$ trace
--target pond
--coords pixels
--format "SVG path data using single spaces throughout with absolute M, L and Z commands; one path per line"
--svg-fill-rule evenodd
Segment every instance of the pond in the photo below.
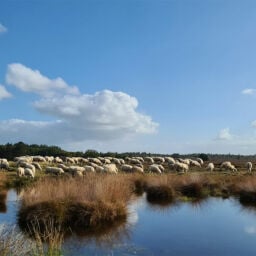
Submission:
M 209 256 L 218 255 L 256 255 L 256 211 L 251 208 L 243 208 L 236 199 L 209 198 L 201 203 L 182 203 L 166 206 L 148 204 L 144 195 L 133 201 L 129 206 L 130 215 L 126 223 L 119 223 L 113 228 L 100 233 L 83 236 L 73 236 L 66 239 L 63 246 L 64 255 L 157 255 L 205 255 Z M 15 190 L 10 190 L 7 195 L 7 212 L 0 212 L 0 223 L 15 224 L 18 205 L 17 196 Z

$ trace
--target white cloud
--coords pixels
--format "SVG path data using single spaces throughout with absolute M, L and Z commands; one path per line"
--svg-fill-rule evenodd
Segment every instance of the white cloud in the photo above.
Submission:
M 252 127 L 256 128 L 256 120 L 255 120 L 251 123 Z
M 0 22 L 0 34 L 3 33 L 7 32 L 7 28 L 2 24 Z
M 245 227 L 244 231 L 248 234 L 252 235 L 256 234 L 256 228 L 253 226 L 247 226 L 249 227 Z
M 256 89 L 246 88 L 248 89 L 244 89 L 242 92 L 242 94 L 249 95 L 254 95 L 256 93 Z
M 100 131 L 108 131 L 130 133 L 151 133 L 155 132 L 158 125 L 152 121 L 152 120 L 149 116 L 141 114 L 136 111 L 138 104 L 137 99 L 129 95 L 122 92 L 113 92 L 108 90 L 104 90 L 91 95 L 85 94 L 77 96 L 67 95 L 56 98 L 45 98 L 34 103 L 34 106 L 41 112 L 61 118 L 65 120 L 69 120 L 73 124 L 85 127 L 88 129 Z
M 19 89 L 25 92 L 29 92 L 38 94 L 44 97 L 50 97 L 62 93 L 60 94 L 66 93 L 71 94 L 75 94 L 73 95 L 79 94 L 78 88 L 73 86 L 69 86 L 62 78 L 50 79 L 43 75 L 37 70 L 33 70 L 19 63 L 8 64 L 7 74 L 6 75 L 6 80 L 7 84 L 13 85 Z
M 8 98 L 12 97 L 11 93 L 8 92 L 4 86 L 0 85 L 0 100 L 7 98 Z
M 233 136 L 231 135 L 230 130 L 229 128 L 225 128 L 221 130 L 220 131 L 217 137 L 217 140 L 231 140 Z
M 81 94 L 77 88 L 69 86 L 63 79 L 59 78 L 52 80 L 42 75 L 39 71 L 30 69 L 21 64 L 9 64 L 6 77 L 6 81 L 24 92 L 34 93 L 42 97 L 33 103 L 34 108 L 39 112 L 56 118 L 55 122 L 47 122 L 29 121 L 16 119 L 0 121 L 0 129 L 1 139 L 0 143 L 11 141 L 23 141 L 29 143 L 71 144 L 74 143 L 82 143 L 86 141 L 106 141 L 131 137 L 140 134 L 148 134 L 155 133 L 158 127 L 157 123 L 152 121 L 151 117 L 137 111 L 138 103 L 137 99 L 123 92 L 115 92 L 108 90 L 99 91 L 93 94 Z

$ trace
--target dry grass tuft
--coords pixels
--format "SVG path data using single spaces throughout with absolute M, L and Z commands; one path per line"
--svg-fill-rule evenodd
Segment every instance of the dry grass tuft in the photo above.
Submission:
M 56 226 L 60 225 L 63 230 L 71 230 L 75 232 L 77 228 L 86 230 L 107 224 L 110 224 L 117 220 L 125 219 L 127 215 L 126 205 L 132 194 L 132 189 L 131 180 L 125 175 L 102 175 L 88 174 L 82 179 L 77 178 L 71 179 L 54 179 L 48 178 L 38 182 L 32 187 L 26 190 L 22 198 L 22 206 L 20 210 L 18 218 L 20 226 L 24 228 L 34 225 L 36 219 L 41 230 L 51 220 Z

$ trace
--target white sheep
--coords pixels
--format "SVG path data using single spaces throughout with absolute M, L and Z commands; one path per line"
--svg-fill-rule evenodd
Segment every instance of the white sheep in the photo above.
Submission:
M 29 168 L 25 168 L 24 171 L 25 176 L 30 176 L 28 177 L 34 178 L 35 175 L 33 171 L 31 171 L 33 170 Z
M 25 169 L 22 167 L 18 167 L 17 170 L 17 175 L 20 177 L 25 176 Z
M 35 166 L 29 163 L 25 162 L 19 162 L 18 165 L 18 167 L 22 167 L 31 169 L 35 177 L 36 170 Z
M 9 163 L 7 159 L 0 159 L 0 169 L 3 169 L 8 170 L 9 168 Z
M 174 169 L 179 172 L 188 172 L 189 169 L 189 165 L 185 163 L 176 162 L 174 165 Z
M 222 163 L 220 167 L 220 170 L 224 170 L 223 169 L 231 171 L 236 172 L 237 170 L 234 165 L 230 164 L 232 163 L 228 161 L 226 161 Z
M 201 167 L 204 163 L 203 159 L 199 158 L 196 158 L 196 161 L 200 163 L 201 165 Z
M 252 168 L 253 166 L 251 162 L 247 162 L 246 165 L 246 167 L 247 171 L 251 173 L 252 172 Z
M 159 165 L 155 164 L 151 164 L 153 165 L 150 165 L 148 171 L 149 169 L 149 172 L 157 173 L 161 174 L 162 172 L 160 168 L 159 169 Z
M 117 174 L 118 172 L 118 170 L 115 164 L 105 164 L 104 166 L 103 164 L 104 172 L 108 173 Z
M 97 168 L 89 165 L 85 165 L 84 167 L 84 171 L 87 172 L 95 172 L 95 168 Z M 98 166 L 97 164 L 96 166 Z
M 54 161 L 54 157 L 52 156 L 45 156 L 45 158 L 46 162 L 51 163 Z
M 42 170 L 42 169 L 39 163 L 37 162 L 33 162 L 32 165 L 34 165 L 36 169 L 40 170 L 41 172 Z
M 190 165 L 191 166 L 201 167 L 201 165 L 198 161 L 189 159 Z
M 102 162 L 97 158 L 88 158 L 88 160 L 92 163 L 99 165 L 102 165 Z
M 165 157 L 165 162 L 167 162 L 169 164 L 175 164 L 176 161 L 175 160 L 173 157 Z
M 135 165 L 135 166 L 132 167 L 132 172 L 143 173 L 144 173 L 144 172 L 143 168 Z
M 63 169 L 58 167 L 46 167 L 46 168 L 45 172 L 47 173 L 56 174 L 54 175 L 59 175 L 64 173 Z
M 81 172 L 82 174 L 85 170 L 85 167 L 75 166 L 70 166 L 68 169 L 68 171 L 74 175 L 76 172 Z
M 141 164 L 141 161 L 140 160 L 135 158 L 131 158 L 129 161 L 130 164 Z
M 158 163 L 159 164 L 163 164 L 165 161 L 166 160 L 162 157 L 153 157 L 154 162 Z
M 100 173 L 104 172 L 104 168 L 101 166 L 97 166 L 93 168 L 95 169 L 95 171 Z
M 132 165 L 124 164 L 122 165 L 121 165 L 120 169 L 122 170 L 120 171 L 127 172 L 132 172 L 133 168 L 133 166 Z
M 68 172 L 69 171 L 69 167 L 64 164 L 59 163 L 58 165 L 57 163 L 57 167 L 58 167 L 64 170 L 64 172 Z
M 36 162 L 46 162 L 46 159 L 42 156 L 32 156 L 33 161 Z
M 57 163 L 63 163 L 63 160 L 59 157 L 58 156 L 54 158 L 54 162 Z
M 206 168 L 206 170 L 211 171 L 211 173 L 214 169 L 214 164 L 213 163 L 209 163 Z
M 65 160 L 66 163 L 69 164 L 75 164 L 76 163 L 74 159 L 70 157 L 66 157 Z
M 181 163 L 183 163 L 187 165 L 190 165 L 190 159 L 184 159 L 180 158 L 177 160 Z
M 146 157 L 144 158 L 145 162 L 147 162 L 149 164 L 154 164 L 154 161 L 152 157 Z

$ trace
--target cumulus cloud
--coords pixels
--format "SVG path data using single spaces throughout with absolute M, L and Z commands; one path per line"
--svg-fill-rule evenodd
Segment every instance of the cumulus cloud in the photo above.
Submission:
M 126 133 L 151 133 L 155 132 L 157 125 L 150 117 L 137 112 L 136 109 L 138 105 L 137 99 L 123 92 L 113 92 L 108 90 L 104 90 L 91 95 L 85 94 L 77 96 L 67 95 L 57 98 L 48 98 L 42 99 L 34 103 L 35 108 L 41 112 L 61 118 L 65 120 L 68 120 L 74 124 L 94 130 L 103 131 L 112 131 L 119 132 L 123 131 Z
M 92 94 L 81 94 L 77 88 L 69 86 L 62 78 L 52 79 L 42 75 L 38 70 L 33 70 L 19 63 L 15 63 L 8 66 L 6 78 L 7 83 L 15 86 L 22 91 L 27 92 L 34 93 L 42 97 L 31 105 L 39 112 L 55 118 L 55 122 L 42 122 L 16 119 L 1 121 L 0 124 L 1 141 L 23 141 L 31 143 L 46 143 L 48 140 L 50 144 L 80 143 L 89 140 L 105 141 L 127 137 L 139 134 L 149 134 L 157 132 L 158 124 L 149 116 L 138 112 L 138 103 L 137 99 L 123 92 L 115 92 L 108 90 L 99 91 Z
M 3 33 L 7 32 L 7 28 L 2 24 L 0 22 L 0 34 Z
M 256 89 L 246 88 L 248 89 L 244 89 L 242 92 L 242 94 L 249 95 L 254 95 L 256 93 Z
M 221 130 L 220 131 L 217 137 L 217 140 L 231 140 L 233 136 L 231 135 L 230 130 L 229 128 L 225 128 Z
M 37 70 L 33 70 L 19 63 L 13 63 L 8 66 L 6 77 L 6 84 L 12 85 L 25 92 L 29 92 L 38 94 L 44 97 L 51 97 L 60 93 L 75 94 L 73 95 L 79 94 L 78 88 L 74 86 L 69 86 L 63 79 L 59 77 L 55 79 L 50 79 L 43 75 Z
M 11 93 L 9 93 L 3 85 L 0 85 L 0 100 L 7 98 L 8 98 L 12 97 Z

